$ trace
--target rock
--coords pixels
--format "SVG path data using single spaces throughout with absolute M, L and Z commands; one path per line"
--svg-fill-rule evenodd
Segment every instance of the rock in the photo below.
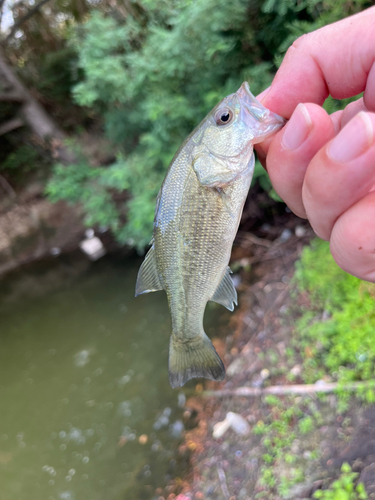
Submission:
M 287 228 L 283 230 L 281 236 L 280 234 L 279 241 L 281 242 L 285 242 L 289 240 L 292 235 L 292 232 L 288 229 Z
M 147 443 L 148 439 L 148 436 L 145 434 L 141 434 L 143 435 L 140 435 L 138 439 L 139 443 L 143 445 Z
M 186 403 L 186 397 L 184 393 L 185 392 L 179 392 L 178 395 L 178 407 L 180 408 L 184 408 Z
M 169 431 L 170 435 L 174 438 L 180 438 L 182 434 L 185 429 L 183 422 L 181 420 L 177 420 L 169 426 Z
M 300 375 L 302 370 L 300 365 L 296 364 L 298 365 L 293 366 L 293 367 L 290 371 L 291 375 L 295 376 L 296 377 Z
M 251 385 L 252 387 L 257 388 L 261 388 L 263 385 L 264 379 L 258 374 L 257 374 L 252 378 Z
M 223 421 L 216 423 L 213 427 L 213 437 L 216 439 L 220 439 L 227 431 L 230 427 L 230 424 L 226 417 Z
M 228 412 L 226 418 L 232 428 L 236 434 L 244 436 L 248 435 L 250 432 L 250 427 L 246 419 L 239 414 L 232 412 Z
M 370 495 L 375 493 L 375 462 L 374 462 L 363 469 L 360 476 L 359 481 L 359 482 L 363 482 L 366 490 L 367 494 Z
M 295 229 L 295 236 L 299 238 L 301 238 L 306 235 L 306 230 L 303 226 L 297 225 Z
M 260 373 L 260 378 L 261 376 L 262 380 L 266 380 L 268 377 L 269 379 L 270 373 L 268 369 L 262 369 Z
M 87 230 L 85 234 L 87 238 L 80 242 L 79 246 L 83 252 L 87 255 L 90 260 L 95 261 L 102 257 L 106 254 L 106 250 L 100 239 L 94 235 L 94 230 Z
M 227 431 L 230 427 L 237 434 L 243 436 L 247 436 L 250 432 L 250 426 L 244 417 L 239 414 L 232 412 L 228 412 L 224 420 L 214 425 L 213 430 L 213 438 L 217 439 L 221 438 Z
M 226 371 L 226 373 L 228 377 L 232 377 L 237 374 L 241 372 L 244 368 L 246 363 L 245 359 L 242 357 L 237 357 L 228 367 Z

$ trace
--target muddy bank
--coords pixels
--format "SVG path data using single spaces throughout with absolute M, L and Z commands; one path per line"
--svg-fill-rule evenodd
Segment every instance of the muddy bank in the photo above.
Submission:
M 77 207 L 70 206 L 62 202 L 52 204 L 40 197 L 34 199 L 15 203 L 0 212 L 0 276 L 26 263 L 41 259 L 54 253 L 70 251 L 76 248 L 84 233 L 84 227 L 82 221 L 82 215 Z
M 225 362 L 227 373 L 224 383 L 203 382 L 195 385 L 197 395 L 187 401 L 186 410 L 194 419 L 196 426 L 186 434 L 180 453 L 191 452 L 191 475 L 181 481 L 175 481 L 157 498 L 172 500 L 208 499 L 223 500 L 252 500 L 311 499 L 317 490 L 327 488 L 340 476 L 342 463 L 348 462 L 357 475 L 352 487 L 356 488 L 359 481 L 363 482 L 369 498 L 375 498 L 375 406 L 365 405 L 352 397 L 348 410 L 338 411 L 338 398 L 336 394 L 299 396 L 265 397 L 209 397 L 204 395 L 204 389 L 234 389 L 240 387 L 263 388 L 269 386 L 286 386 L 290 384 L 304 384 L 301 375 L 302 358 L 298 354 L 293 331 L 295 318 L 288 312 L 297 307 L 309 307 L 308 297 L 290 294 L 293 289 L 290 283 L 300 252 L 313 236 L 311 229 L 299 219 L 291 216 L 255 235 L 240 234 L 234 251 L 232 267 L 236 270 L 242 291 L 239 309 L 232 315 L 230 328 L 234 334 L 216 339 L 214 343 Z M 240 435 L 230 428 L 220 437 L 213 437 L 214 427 L 226 419 L 228 412 L 236 412 L 249 424 L 249 433 Z

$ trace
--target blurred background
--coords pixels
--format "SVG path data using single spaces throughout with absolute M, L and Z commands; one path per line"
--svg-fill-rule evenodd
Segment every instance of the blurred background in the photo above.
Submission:
M 133 298 L 136 275 L 151 236 L 156 196 L 172 157 L 187 135 L 224 96 L 234 92 L 247 80 L 254 95 L 268 87 L 286 51 L 297 37 L 369 7 L 373 2 L 362 0 L 194 0 L 0 0 L 0 479 L 2 500 L 201 499 L 305 498 L 348 499 L 371 498 L 375 464 L 375 432 L 371 427 L 375 349 L 374 287 L 338 270 L 325 243 L 315 240 L 308 223 L 292 215 L 273 190 L 266 173 L 258 163 L 232 256 L 235 283 L 240 295 L 240 306 L 233 315 L 210 302 L 205 316 L 206 328 L 229 370 L 224 384 L 190 382 L 180 391 L 170 389 L 167 368 L 170 322 L 164 293 Z M 258 388 L 277 385 L 318 383 L 338 383 L 339 390 L 328 395 L 246 399 L 231 394 L 221 399 L 206 396 L 205 389 Z M 212 435 L 213 425 L 225 420 L 228 410 L 237 413 L 251 429 L 242 432 L 234 427 L 218 438 Z M 349 102 L 328 98 L 324 106 L 330 113 L 342 108 Z

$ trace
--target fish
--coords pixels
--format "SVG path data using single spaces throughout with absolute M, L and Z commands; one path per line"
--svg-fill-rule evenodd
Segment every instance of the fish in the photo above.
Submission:
M 248 83 L 244 82 L 236 92 L 226 97 L 212 110 L 186 139 L 173 158 L 157 197 L 151 246 L 139 270 L 136 285 L 136 296 L 161 290 L 166 291 L 172 323 L 172 333 L 169 346 L 169 378 L 172 388 L 182 386 L 190 379 L 198 377 L 219 381 L 225 378 L 225 366 L 203 328 L 203 316 L 208 301 L 219 303 L 231 311 L 237 303 L 237 293 L 230 275 L 229 263 L 233 242 L 236 235 L 253 174 L 255 162 L 253 145 L 262 141 L 277 131 L 285 124 L 285 120 L 266 108 L 252 95 Z

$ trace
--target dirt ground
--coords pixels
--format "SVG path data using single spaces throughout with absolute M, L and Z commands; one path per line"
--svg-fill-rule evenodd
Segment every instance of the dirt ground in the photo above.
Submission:
M 337 398 L 334 393 L 321 398 L 314 394 L 306 396 L 282 396 L 280 410 L 270 407 L 264 397 L 208 397 L 203 391 L 244 387 L 262 388 L 269 386 L 303 383 L 298 377 L 301 359 L 290 355 L 289 347 L 293 338 L 293 320 L 286 318 L 286 312 L 292 304 L 290 291 L 295 262 L 303 248 L 314 235 L 305 221 L 287 214 L 277 216 L 272 225 L 263 225 L 252 233 L 240 232 L 233 252 L 232 267 L 240 282 L 238 286 L 241 292 L 239 307 L 230 317 L 229 329 L 234 333 L 226 337 L 228 322 L 223 329 L 223 337 L 215 339 L 214 343 L 226 366 L 227 374 L 223 383 L 201 382 L 195 384 L 196 395 L 187 401 L 184 417 L 196 426 L 186 433 L 180 449 L 181 454 L 190 453 L 191 472 L 188 477 L 171 482 L 165 490 L 156 492 L 158 500 L 199 500 L 308 499 L 320 488 L 326 489 L 339 476 L 342 464 L 347 461 L 364 484 L 369 498 L 375 498 L 375 406 L 364 407 L 353 397 L 346 412 L 340 413 L 337 408 Z M 298 408 L 299 412 L 318 416 L 308 433 L 300 433 L 298 427 L 300 418 L 292 417 L 290 424 L 291 442 L 286 445 L 287 439 L 277 445 L 278 433 L 273 430 L 269 436 L 256 434 L 254 430 L 264 423 L 276 421 L 289 406 Z M 244 437 L 230 429 L 218 440 L 213 437 L 213 426 L 224 420 L 228 411 L 239 413 L 250 425 L 250 433 Z M 280 447 L 281 453 L 270 456 L 271 465 L 264 464 L 266 437 L 270 438 L 269 449 Z M 302 471 L 301 479 L 286 481 L 297 471 Z M 272 471 L 267 485 L 265 467 Z M 284 453 L 291 457 L 289 466 L 283 458 Z M 284 489 L 274 485 L 286 484 Z

